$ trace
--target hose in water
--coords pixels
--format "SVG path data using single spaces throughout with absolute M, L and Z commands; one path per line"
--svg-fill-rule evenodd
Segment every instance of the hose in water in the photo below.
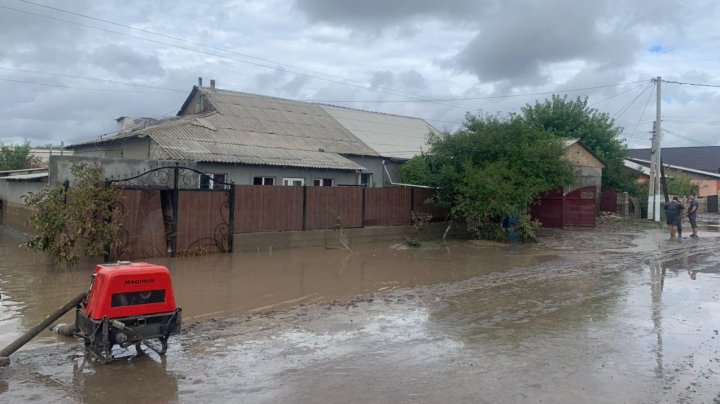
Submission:
M 87 293 L 83 292 L 75 297 L 64 305 L 53 312 L 49 315 L 41 322 L 31 329 L 26 332 L 6 347 L 0 352 L 0 367 L 9 365 L 9 356 L 16 351 L 49 326 L 56 321 L 66 313 L 78 305 L 85 297 Z

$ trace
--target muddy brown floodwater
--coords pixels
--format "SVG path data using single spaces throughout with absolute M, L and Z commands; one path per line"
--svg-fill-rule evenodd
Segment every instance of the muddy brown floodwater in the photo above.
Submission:
M 177 300 L 184 309 L 185 331 L 171 340 L 166 358 L 151 353 L 103 366 L 84 360 L 81 343 L 46 333 L 12 356 L 11 366 L 0 370 L 0 402 L 381 402 L 549 402 L 720 402 L 720 244 L 716 217 L 706 217 L 698 240 L 669 241 L 662 229 L 636 230 L 629 226 L 601 226 L 593 231 L 544 231 L 540 244 L 503 246 L 490 243 L 455 242 L 418 249 L 403 249 L 385 243 L 355 247 L 353 251 L 317 249 L 289 250 L 150 261 L 171 267 Z M 92 266 L 89 262 L 71 271 L 49 265 L 42 259 L 16 248 L 22 239 L 12 232 L 0 230 L 0 343 L 1 347 L 88 285 Z

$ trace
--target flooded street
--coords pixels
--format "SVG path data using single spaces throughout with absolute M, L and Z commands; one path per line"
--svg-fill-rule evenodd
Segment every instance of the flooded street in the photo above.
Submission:
M 184 311 L 185 331 L 171 339 L 167 356 L 161 359 L 153 353 L 104 366 L 84 361 L 81 343 L 45 332 L 12 357 L 11 367 L 0 370 L 0 402 L 308 402 L 319 403 L 342 402 L 475 402 L 566 403 L 589 402 L 720 402 L 720 239 L 715 216 L 701 225 L 700 239 L 669 242 L 664 230 L 602 225 L 594 231 L 543 231 L 540 244 L 522 246 L 460 241 L 418 249 L 402 249 L 384 243 L 353 247 L 353 251 L 317 249 L 272 251 L 151 261 L 171 268 L 177 301 Z M 0 345 L 5 345 L 88 285 L 92 267 L 89 263 L 71 271 L 49 266 L 41 258 L 16 248 L 22 239 L 7 230 L 0 230 Z

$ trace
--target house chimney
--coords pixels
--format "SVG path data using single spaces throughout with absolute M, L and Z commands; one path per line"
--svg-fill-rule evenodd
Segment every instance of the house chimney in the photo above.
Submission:
M 210 87 L 211 91 L 215 91 L 215 81 L 216 80 L 212 79 L 210 81 Z
M 198 77 L 198 87 L 202 87 L 202 77 Z

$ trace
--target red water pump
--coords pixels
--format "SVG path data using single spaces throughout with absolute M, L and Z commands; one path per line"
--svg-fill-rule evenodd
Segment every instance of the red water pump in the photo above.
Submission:
M 112 347 L 117 345 L 123 348 L 134 345 L 139 354 L 142 344 L 162 355 L 166 352 L 168 336 L 179 332 L 181 327 L 181 308 L 176 307 L 170 274 L 166 267 L 147 263 L 119 262 L 115 264 L 97 265 L 93 277 L 90 290 L 77 307 L 76 313 L 75 334 L 84 340 L 86 351 L 102 363 L 107 363 L 113 360 Z

